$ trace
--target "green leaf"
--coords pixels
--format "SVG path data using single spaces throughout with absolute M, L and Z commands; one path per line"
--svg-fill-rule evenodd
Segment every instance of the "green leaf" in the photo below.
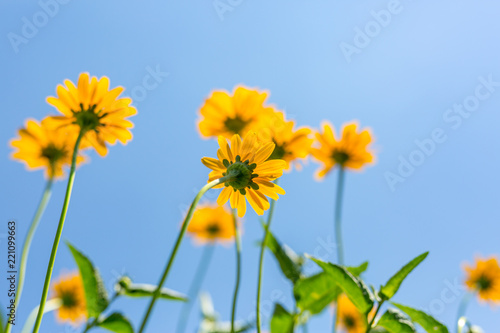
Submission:
M 115 290 L 120 294 L 130 297 L 152 297 L 156 290 L 157 286 L 148 284 L 140 284 L 132 283 L 130 278 L 125 276 L 120 279 L 115 286 Z M 183 294 L 176 291 L 171 290 L 167 288 L 163 288 L 160 290 L 160 294 L 159 298 L 163 299 L 183 301 L 185 302 L 188 301 L 187 296 Z
M 294 283 L 301 278 L 302 270 L 301 266 L 302 266 L 303 259 L 287 246 L 280 243 L 274 236 L 271 231 L 269 231 L 268 238 L 266 246 L 274 255 L 285 277 Z M 266 230 L 266 226 L 262 223 L 264 230 Z
M 275 306 L 272 318 L 270 324 L 271 333 L 294 333 L 294 316 L 287 311 L 283 306 L 277 303 Z
M 310 256 L 308 257 L 315 262 L 327 273 L 331 275 L 337 284 L 357 308 L 361 313 L 367 313 L 372 309 L 374 302 L 374 296 L 362 280 L 354 276 L 344 267 L 322 261 Z
M 108 296 L 100 275 L 98 271 L 87 257 L 74 247 L 68 242 L 66 242 L 79 268 L 80 274 L 82 278 L 86 301 L 86 305 L 89 318 L 96 318 L 106 309 L 109 303 Z
M 397 310 L 393 309 L 388 309 L 379 320 L 377 323 L 377 326 L 380 326 L 386 329 L 391 333 L 415 333 L 417 332 L 412 322 L 403 314 Z
M 307 278 L 298 280 L 294 286 L 294 295 L 296 302 L 298 308 L 304 311 L 308 311 L 312 314 L 319 314 L 330 304 L 336 299 L 341 292 L 341 290 L 331 275 L 325 272 L 320 273 Z
M 97 326 L 108 330 L 117 333 L 133 333 L 134 331 L 133 327 L 129 321 L 126 317 L 119 313 L 113 313 L 107 317 L 103 320 L 98 322 Z
M 369 263 L 370 262 L 363 262 L 361 265 L 352 267 L 346 267 L 347 270 L 353 275 L 357 277 L 358 277 L 364 272 L 367 270 Z
M 403 267 L 392 277 L 389 280 L 385 285 L 381 287 L 380 296 L 387 300 L 392 298 L 396 293 L 400 287 L 403 281 L 412 271 L 415 268 L 429 255 L 429 251 L 418 256 L 411 261 Z
M 391 303 L 395 306 L 404 312 L 415 322 L 424 328 L 425 331 L 429 333 L 449 333 L 448 328 L 431 316 L 419 310 L 414 309 L 410 307 L 395 303 Z

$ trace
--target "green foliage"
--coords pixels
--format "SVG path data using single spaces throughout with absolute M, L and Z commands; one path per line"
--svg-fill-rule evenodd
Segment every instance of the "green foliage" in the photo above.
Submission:
M 393 309 L 388 309 L 382 316 L 376 325 L 383 327 L 391 333 L 415 333 L 417 332 L 412 322 L 402 313 L 397 310 Z
M 147 284 L 138 284 L 132 283 L 131 279 L 125 276 L 120 279 L 115 286 L 115 289 L 118 294 L 130 297 L 152 297 L 157 287 L 158 286 Z M 159 298 L 164 299 L 181 301 L 185 302 L 188 300 L 187 296 L 176 291 L 171 290 L 167 288 L 161 288 Z
M 435 319 L 431 316 L 419 310 L 414 309 L 410 307 L 395 303 L 391 303 L 405 313 L 415 322 L 424 328 L 426 332 L 431 333 L 449 333 L 448 329 L 441 323 Z
M 99 273 L 90 260 L 83 254 L 68 242 L 66 242 L 79 268 L 80 274 L 82 278 L 86 301 L 87 310 L 89 318 L 97 318 L 107 307 L 109 303 L 107 293 Z
M 100 327 L 116 333 L 133 333 L 134 331 L 133 327 L 127 318 L 121 314 L 116 312 L 104 318 L 99 320 L 98 324 L 96 325 Z
M 275 306 L 273 314 L 270 325 L 271 333 L 293 333 L 295 324 L 295 316 L 287 311 L 281 304 L 277 303 Z
M 389 280 L 384 286 L 382 286 L 379 294 L 383 299 L 387 300 L 392 298 L 396 293 L 400 287 L 405 278 L 428 256 L 429 252 L 425 252 L 415 258 L 403 267 L 392 277 Z
M 292 283 L 296 283 L 302 276 L 302 266 L 304 260 L 286 245 L 282 245 L 274 236 L 270 230 L 269 232 L 266 247 L 271 251 L 278 262 L 281 269 L 286 278 L 288 278 Z M 263 228 L 266 230 L 266 226 L 262 223 Z
M 368 313 L 372 308 L 374 304 L 374 296 L 362 280 L 356 277 L 345 268 L 341 266 L 323 261 L 309 256 L 317 264 L 334 279 L 337 284 L 358 309 L 361 313 Z

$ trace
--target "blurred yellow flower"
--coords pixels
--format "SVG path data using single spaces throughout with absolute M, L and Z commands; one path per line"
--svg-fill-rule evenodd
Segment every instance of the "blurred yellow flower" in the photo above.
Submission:
M 217 153 L 218 159 L 206 157 L 202 158 L 202 163 L 209 168 L 213 170 L 209 175 L 209 182 L 227 176 L 233 176 L 236 178 L 216 186 L 213 188 L 220 188 L 225 187 L 218 197 L 217 202 L 221 206 L 229 200 L 232 208 L 237 208 L 239 217 L 244 217 L 246 210 L 246 204 L 245 197 L 258 215 L 262 215 L 270 206 L 267 196 L 275 200 L 278 200 L 278 194 L 285 194 L 285 190 L 271 182 L 282 176 L 283 171 L 286 167 L 286 162 L 282 160 L 267 160 L 272 153 L 275 147 L 275 143 L 262 143 L 258 140 L 256 132 L 250 132 L 245 137 L 243 142 L 238 134 L 232 136 L 230 146 L 224 137 L 219 136 L 218 141 L 220 148 Z
M 45 173 L 48 178 L 57 177 L 62 177 L 64 174 L 63 166 L 67 166 L 71 165 L 73 151 L 76 139 L 76 135 L 72 132 L 69 132 L 64 129 L 55 129 L 50 124 L 50 119 L 46 118 L 40 124 L 35 120 L 30 119 L 26 121 L 26 126 L 18 131 L 18 137 L 10 141 L 10 146 L 17 149 L 11 154 L 11 158 L 21 161 L 25 163 L 28 169 L 36 169 L 45 168 Z M 81 163 L 86 159 L 80 154 L 77 158 L 77 164 Z
M 233 217 L 230 211 L 222 206 L 209 204 L 198 207 L 195 211 L 187 229 L 187 232 L 193 236 L 196 242 L 202 244 L 220 242 L 222 243 L 232 241 L 234 238 L 235 234 Z
M 50 117 L 55 121 L 57 127 L 67 127 L 78 134 L 81 130 L 84 134 L 81 144 L 81 148 L 92 147 L 103 157 L 108 153 L 106 143 L 115 144 L 118 139 L 123 145 L 133 138 L 130 129 L 134 124 L 125 118 L 136 114 L 136 109 L 130 105 L 133 101 L 129 98 L 118 98 L 125 88 L 119 87 L 109 90 L 109 80 L 106 76 L 101 78 L 89 77 L 89 73 L 81 73 L 76 87 L 70 80 L 64 80 L 65 86 L 57 85 L 57 97 L 48 97 L 47 102 L 55 107 L 63 116 Z
M 353 169 L 360 169 L 365 165 L 372 163 L 374 160 L 373 152 L 369 150 L 368 146 L 372 141 L 372 137 L 370 132 L 367 128 L 359 133 L 357 131 L 357 122 L 348 123 L 343 127 L 341 139 L 337 140 L 335 136 L 333 128 L 330 124 L 325 122 L 323 125 L 323 133 L 316 133 L 316 138 L 318 143 L 318 147 L 312 149 L 311 153 L 313 157 L 323 164 L 323 168 L 317 172 L 317 178 L 323 178 L 334 167 L 338 164 L 342 167 Z
M 305 127 L 294 129 L 295 121 L 287 121 L 283 112 L 277 111 L 270 112 L 262 116 L 254 127 L 257 132 L 258 130 L 259 140 L 266 142 L 272 142 L 276 145 L 272 154 L 268 159 L 281 159 L 287 162 L 287 169 L 291 169 L 291 164 L 293 161 L 296 168 L 300 170 L 301 164 L 296 160 L 306 158 L 310 151 L 313 140 L 310 136 L 313 131 L 309 128 Z
M 85 295 L 83 287 L 83 282 L 79 273 L 73 273 L 68 275 L 64 275 L 57 281 L 53 285 L 54 298 L 60 299 L 62 303 L 61 307 L 56 311 L 56 319 L 61 323 L 68 322 L 76 326 L 82 323 L 86 319 L 87 315 Z
M 260 116 L 264 113 L 273 111 L 273 108 L 263 106 L 267 97 L 267 93 L 238 86 L 231 97 L 226 91 L 214 91 L 204 104 L 200 110 L 200 117 L 198 121 L 200 134 L 205 138 L 223 136 L 229 140 L 235 133 L 243 136 L 251 129 Z
M 368 324 L 367 323 L 364 316 L 355 306 L 349 299 L 345 294 L 341 294 L 337 301 L 337 324 L 342 332 L 347 333 L 365 333 Z
M 464 266 L 464 270 L 466 271 L 467 275 L 465 283 L 471 292 L 477 292 L 480 300 L 495 303 L 500 303 L 500 267 L 496 257 L 491 257 L 485 260 L 478 258 L 475 261 L 475 266 L 467 265 Z

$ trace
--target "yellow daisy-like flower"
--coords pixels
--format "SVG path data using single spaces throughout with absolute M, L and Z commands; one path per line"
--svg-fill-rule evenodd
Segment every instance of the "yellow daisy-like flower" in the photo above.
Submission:
M 223 136 L 229 140 L 235 133 L 243 136 L 250 130 L 261 115 L 274 110 L 270 107 L 265 107 L 264 103 L 267 97 L 267 93 L 238 86 L 231 97 L 226 91 L 214 91 L 210 97 L 205 102 L 200 111 L 200 118 L 198 123 L 200 134 L 205 138 Z
M 281 159 L 287 162 L 287 169 L 291 169 L 291 164 L 293 161 L 296 168 L 300 170 L 301 164 L 296 160 L 307 158 L 314 140 L 310 137 L 312 130 L 306 127 L 295 129 L 295 121 L 287 121 L 283 112 L 278 111 L 268 113 L 262 116 L 255 127 L 258 132 L 260 140 L 264 142 L 271 142 L 275 143 L 275 148 L 269 159 Z
M 372 140 L 372 136 L 368 128 L 358 133 L 357 130 L 358 124 L 354 122 L 347 124 L 343 127 L 341 138 L 337 140 L 335 136 L 333 128 L 330 124 L 325 122 L 323 125 L 323 133 L 316 133 L 316 138 L 318 143 L 318 147 L 311 150 L 313 157 L 323 164 L 323 168 L 317 172 L 317 178 L 323 178 L 331 169 L 337 165 L 346 168 L 359 170 L 365 165 L 372 163 L 375 157 L 368 147 Z
M 36 169 L 45 168 L 45 173 L 48 178 L 57 177 L 62 177 L 64 174 L 63 166 L 67 166 L 71 165 L 73 151 L 76 139 L 75 134 L 64 129 L 54 129 L 49 118 L 45 118 L 41 123 L 31 119 L 26 122 L 26 126 L 18 131 L 18 137 L 10 141 L 10 146 L 18 149 L 12 153 L 11 157 L 25 163 L 28 169 Z M 85 159 L 82 155 L 78 155 L 76 160 L 77 164 L 82 163 Z
M 477 292 L 480 300 L 495 303 L 500 303 L 500 268 L 498 260 L 496 257 L 491 257 L 485 260 L 478 258 L 475 261 L 475 266 L 467 265 L 464 266 L 464 270 L 466 271 L 467 275 L 465 283 L 468 288 L 473 292 Z
M 86 302 L 82 279 L 79 273 L 73 273 L 71 274 L 62 276 L 59 280 L 54 283 L 53 288 L 54 298 L 60 299 L 62 303 L 61 307 L 56 311 L 56 318 L 60 323 L 68 322 L 76 326 L 80 324 L 85 320 L 87 316 Z
M 349 299 L 345 294 L 341 294 L 337 301 L 337 324 L 342 332 L 347 333 L 366 333 L 367 323 L 364 316 Z
M 118 139 L 123 145 L 133 138 L 130 129 L 134 124 L 125 118 L 136 115 L 136 109 L 130 105 L 133 101 L 129 98 L 118 98 L 125 88 L 119 87 L 109 90 L 109 80 L 106 76 L 101 78 L 89 77 L 89 73 L 81 73 L 76 87 L 70 80 L 64 80 L 65 86 L 57 85 L 57 97 L 48 97 L 47 102 L 55 107 L 64 116 L 56 116 L 52 117 L 56 122 L 58 127 L 67 127 L 78 134 L 81 130 L 84 134 L 81 144 L 81 148 L 92 147 L 103 157 L 108 153 L 106 143 L 115 144 Z
M 229 211 L 222 206 L 214 205 L 204 205 L 196 209 L 186 231 L 193 236 L 196 242 L 202 244 L 220 242 L 225 243 L 232 241 L 235 235 L 233 216 L 230 211 Z
M 256 132 L 249 132 L 242 141 L 238 134 L 232 136 L 230 146 L 224 137 L 219 136 L 218 141 L 220 148 L 217 153 L 218 159 L 204 157 L 201 163 L 213 170 L 209 175 L 209 182 L 226 176 L 232 178 L 213 188 L 224 188 L 216 201 L 221 206 L 229 200 L 232 208 L 237 208 L 239 217 L 244 217 L 246 210 L 245 197 L 258 215 L 262 215 L 270 206 L 267 196 L 277 201 L 279 194 L 285 194 L 285 190 L 271 182 L 282 176 L 283 171 L 286 167 L 286 162 L 282 160 L 268 160 L 276 145 L 270 142 L 266 143 L 259 143 Z

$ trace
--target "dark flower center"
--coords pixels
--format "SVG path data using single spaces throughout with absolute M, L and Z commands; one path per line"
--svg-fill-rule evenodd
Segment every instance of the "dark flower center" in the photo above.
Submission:
M 62 302 L 62 306 L 66 308 L 71 308 L 76 306 L 78 302 L 77 303 L 77 299 L 74 294 L 75 293 L 69 292 L 64 292 L 60 297 L 60 298 Z
M 47 158 L 50 164 L 54 164 L 59 160 L 67 155 L 67 152 L 64 150 L 56 147 L 54 144 L 50 143 L 48 146 L 43 148 L 41 154 L 41 156 Z
M 226 187 L 231 186 L 235 192 L 239 190 L 241 194 L 245 195 L 246 193 L 245 188 L 251 188 L 255 190 L 259 190 L 259 186 L 253 182 L 253 178 L 258 177 L 258 175 L 253 173 L 254 169 L 258 166 L 255 163 L 249 164 L 249 160 L 242 162 L 241 157 L 237 155 L 234 162 L 230 162 L 226 159 L 223 160 L 223 164 L 227 169 L 223 176 L 231 177 L 230 180 L 224 183 Z
M 350 157 L 349 154 L 343 151 L 335 150 L 332 155 L 333 160 L 337 163 L 341 165 L 343 165 L 348 161 Z
M 356 327 L 356 319 L 354 318 L 350 315 L 346 315 L 344 318 L 344 324 L 347 329 L 354 328 Z
M 213 222 L 207 226 L 206 231 L 212 236 L 217 236 L 221 230 L 221 229 L 217 222 Z
M 284 156 L 288 154 L 284 147 L 284 146 L 277 145 L 275 142 L 275 147 L 272 153 L 268 159 L 269 160 L 279 159 L 283 159 Z
M 245 127 L 249 123 L 238 116 L 234 117 L 236 118 L 228 118 L 224 121 L 224 125 L 227 130 L 235 134 L 240 134 Z
M 483 275 L 482 275 L 476 280 L 476 284 L 479 290 L 484 291 L 486 291 L 490 289 L 492 285 L 492 283 L 491 279 Z
M 94 130 L 98 132 L 98 126 L 104 126 L 100 120 L 108 114 L 106 113 L 100 115 L 101 111 L 99 109 L 96 113 L 96 105 L 91 105 L 88 109 L 84 109 L 83 104 L 80 104 L 80 110 L 76 111 L 72 110 L 73 114 L 76 119 L 75 123 L 80 127 L 83 132 Z

